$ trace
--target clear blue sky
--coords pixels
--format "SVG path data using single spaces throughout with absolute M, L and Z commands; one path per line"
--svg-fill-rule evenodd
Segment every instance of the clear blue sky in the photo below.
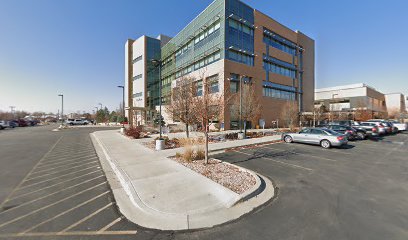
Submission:
M 60 105 L 59 93 L 64 93 L 67 111 L 92 111 L 99 102 L 111 109 L 116 108 L 121 100 L 121 90 L 115 86 L 124 83 L 124 45 L 127 38 L 136 38 L 142 35 L 156 36 L 161 33 L 173 36 L 188 23 L 212 1 L 208 0 L 119 0 L 0 0 L 0 110 L 8 110 L 10 105 L 16 106 L 18 110 L 38 110 L 56 112 Z M 263 0 L 252 1 L 246 0 L 245 2 L 294 30 L 299 29 L 316 40 L 316 87 L 326 87 L 344 84 L 364 82 L 384 92 L 399 92 L 408 93 L 408 30 L 408 1 L 404 0 L 381 1 L 377 0 L 346 0 L 340 1 L 312 0 L 308 1 L 300 0 L 287 1 Z

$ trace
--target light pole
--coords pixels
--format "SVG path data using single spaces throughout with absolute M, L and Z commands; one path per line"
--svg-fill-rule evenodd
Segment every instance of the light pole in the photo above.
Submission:
M 94 107 L 96 108 L 95 119 L 95 125 L 97 125 L 97 119 L 98 109 L 99 111 L 98 107 Z
M 125 87 L 123 86 L 117 86 L 118 88 L 122 88 L 122 113 L 123 117 L 122 122 L 122 128 L 125 128 L 124 124 L 125 120 Z
M 61 127 L 63 126 L 64 122 L 64 95 L 62 94 L 57 95 L 60 96 L 62 100 L 61 103 Z
M 159 125 L 159 138 L 160 139 L 156 140 L 156 150 L 164 150 L 165 148 L 165 143 L 163 138 L 162 137 L 162 121 L 163 123 L 162 114 L 162 88 L 161 75 L 161 71 L 162 61 L 157 59 L 151 59 L 151 62 L 157 66 L 158 68 L 159 74 L 158 72 L 159 78 L 158 76 L 159 84 Z
M 242 87 L 243 83 L 243 79 L 247 77 L 246 75 L 242 75 L 241 77 L 240 75 L 240 103 L 239 120 L 239 124 L 240 132 L 239 132 L 241 136 L 242 139 L 246 137 L 245 136 L 243 133 L 242 128 L 242 110 L 243 106 L 242 106 L 243 104 L 242 100 L 243 92 Z
M 330 113 L 332 123 L 334 119 L 333 113 L 334 109 L 333 111 L 333 107 L 330 107 Z M 332 94 L 332 101 L 334 105 L 334 97 L 339 95 L 337 94 Z

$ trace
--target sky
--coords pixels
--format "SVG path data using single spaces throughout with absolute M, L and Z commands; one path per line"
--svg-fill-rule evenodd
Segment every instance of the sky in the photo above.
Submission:
M 173 37 L 213 1 L 211 0 L 71 0 L 0 0 L 0 110 L 10 110 L 9 106 L 15 106 L 16 110 L 57 112 L 61 105 L 61 100 L 58 94 L 64 94 L 64 112 L 92 112 L 100 102 L 111 110 L 118 108 L 122 98 L 122 91 L 116 86 L 124 84 L 124 44 L 128 38 L 135 39 L 143 35 L 155 37 L 162 33 Z M 274 0 L 243 0 L 248 4 L 294 30 L 299 30 L 312 38 L 316 41 L 316 88 L 327 87 L 345 84 L 365 83 L 385 93 L 394 92 L 408 93 L 408 13 L 408 0 L 345 0 L 341 1 L 309 0 L 278 1 Z

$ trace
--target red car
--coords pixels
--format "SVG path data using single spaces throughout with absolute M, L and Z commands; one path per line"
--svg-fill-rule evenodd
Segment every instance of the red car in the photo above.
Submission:
M 26 121 L 22 119 L 18 119 L 17 122 L 20 128 L 21 127 L 27 127 L 28 125 L 27 121 Z

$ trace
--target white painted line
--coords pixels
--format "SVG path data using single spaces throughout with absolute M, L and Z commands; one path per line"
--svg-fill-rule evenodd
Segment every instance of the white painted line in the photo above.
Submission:
M 62 135 L 49 150 L 38 162 L 30 171 L 22 180 L 12 191 L 0 205 L 0 209 L 2 208 L 7 201 L 9 201 L 10 197 L 17 191 L 28 177 L 39 164 L 49 155 L 61 140 L 63 137 Z
M 19 190 L 24 189 L 28 187 L 31 187 L 39 184 L 42 183 L 57 179 L 62 177 L 67 176 L 80 172 L 93 168 L 95 168 L 95 166 L 91 166 L 91 167 L 86 168 L 78 171 L 66 174 L 61 175 L 57 177 L 52 178 L 42 181 L 28 185 L 26 185 L 20 188 L 21 189 Z
M 67 236 L 88 236 L 109 235 L 114 236 L 119 235 L 117 236 L 124 235 L 133 235 L 138 234 L 136 230 L 132 231 L 106 231 L 102 232 L 90 231 L 77 231 L 60 233 L 58 232 L 37 232 L 22 234 L 14 233 L 16 234 L 0 234 L 0 238 L 13 238 L 30 237 L 46 237 Z
M 38 171 L 36 171 L 32 173 L 33 175 L 36 174 L 49 171 L 52 170 L 58 169 L 64 167 L 75 164 L 79 164 L 78 163 L 78 162 L 70 162 L 72 163 L 62 164 L 56 164 L 55 167 L 50 167 L 52 168 L 45 169 Z M 86 160 L 92 160 L 97 158 L 98 157 L 95 157 L 91 158 Z M 79 162 L 79 163 L 84 163 L 83 161 L 85 160 L 83 160 Z
M 93 162 L 88 162 L 80 165 L 68 168 L 58 171 L 42 175 L 38 176 L 35 176 L 26 180 L 26 181 L 30 181 L 34 179 L 42 178 L 47 176 L 56 174 L 77 168 L 85 166 L 90 164 L 94 164 L 100 162 L 98 161 L 91 161 Z
M 74 185 L 66 188 L 64 188 L 60 190 L 46 195 L 29 201 L 12 208 L 6 210 L 2 212 L 0 212 L 0 215 L 5 214 L 3 213 L 9 212 L 13 210 L 17 209 L 21 207 L 37 201 L 51 196 L 65 191 L 79 186 L 83 184 L 87 183 L 99 178 L 104 177 L 104 175 L 100 175 L 100 176 L 90 179 L 80 183 Z
M 114 225 L 122 220 L 122 217 L 120 217 L 116 219 L 104 227 L 99 230 L 98 232 L 102 232 L 105 231 Z
M 75 180 L 79 178 L 99 172 L 103 171 L 101 170 L 97 170 L 92 172 L 84 174 L 85 175 L 78 176 L 74 178 L 63 181 L 52 185 L 50 185 L 46 187 L 38 189 L 34 191 L 22 194 L 14 197 L 9 200 L 14 200 L 24 196 L 29 195 L 33 193 L 37 192 L 50 188 L 54 187 L 61 184 Z
M 294 144 L 296 143 L 290 145 L 294 146 L 292 147 L 297 147 L 309 150 L 314 150 L 322 152 L 324 152 L 328 153 L 333 152 L 342 154 L 351 155 L 352 153 L 338 151 L 333 149 L 323 149 L 319 146 L 316 145 L 316 148 L 312 148 L 315 146 L 304 145 L 300 144 Z M 271 148 L 271 149 L 280 150 L 282 149 Z
M 79 195 L 85 192 L 89 191 L 102 185 L 107 183 L 106 181 L 104 182 L 99 184 L 92 187 L 79 192 L 70 196 L 60 200 L 53 203 L 37 209 L 31 212 L 13 219 L 6 222 L 2 224 L 0 224 L 0 228 L 1 228 L 9 224 L 17 221 L 24 218 L 34 214 L 38 212 L 53 206 L 64 201 Z
M 88 150 L 86 151 L 76 152 L 76 151 L 71 152 L 67 152 L 63 154 L 57 154 L 50 156 L 48 156 L 48 159 L 61 158 L 61 159 L 64 158 L 69 158 L 73 156 L 86 154 L 89 153 L 94 153 L 94 150 Z
M 76 156 L 74 156 L 66 158 L 56 158 L 52 159 L 56 161 L 46 161 L 42 163 L 39 167 L 43 167 L 41 166 L 53 163 L 59 163 L 73 159 L 80 159 L 89 157 L 93 157 L 97 155 L 95 154 L 90 154 L 92 155 L 80 156 L 82 155 Z
M 93 217 L 104 210 L 113 205 L 113 203 L 112 202 L 97 210 L 91 214 L 80 220 L 64 229 L 57 234 L 60 235 L 65 232 L 66 232 L 75 227 L 79 225 L 89 219 Z
M 284 162 L 273 159 L 268 157 L 264 157 L 260 156 L 259 158 L 267 159 L 274 162 L 289 166 L 294 168 L 298 168 L 303 170 L 312 171 L 314 170 L 309 168 L 308 168 L 297 165 Z M 234 151 L 236 152 L 250 156 L 255 157 L 254 155 L 239 151 Z
M 312 154 L 306 153 L 296 153 L 295 155 L 299 156 L 304 155 L 308 156 L 322 160 L 334 162 L 337 162 L 337 160 L 332 159 L 324 157 L 318 156 Z M 268 147 L 259 147 L 261 148 L 273 150 L 277 150 L 279 149 Z M 287 151 L 291 151 L 289 150 L 284 150 L 280 152 L 277 153 L 283 153 Z
M 109 190 L 92 198 L 75 206 L 58 214 L 53 217 L 48 219 L 45 221 L 41 222 L 22 232 L 23 234 L 29 232 L 38 227 L 44 224 L 54 220 L 61 216 L 62 216 L 68 213 L 85 205 L 105 195 L 110 192 Z
M 81 161 L 93 159 L 99 158 L 96 155 L 92 157 L 88 156 L 85 156 L 88 158 L 83 157 L 67 160 L 60 161 L 56 161 L 53 163 L 45 164 L 45 163 L 37 167 L 36 170 L 38 170 L 42 171 L 46 169 L 44 168 L 58 166 L 65 163 L 73 162 L 77 161 Z M 40 171 L 37 171 L 32 174 L 38 172 Z

